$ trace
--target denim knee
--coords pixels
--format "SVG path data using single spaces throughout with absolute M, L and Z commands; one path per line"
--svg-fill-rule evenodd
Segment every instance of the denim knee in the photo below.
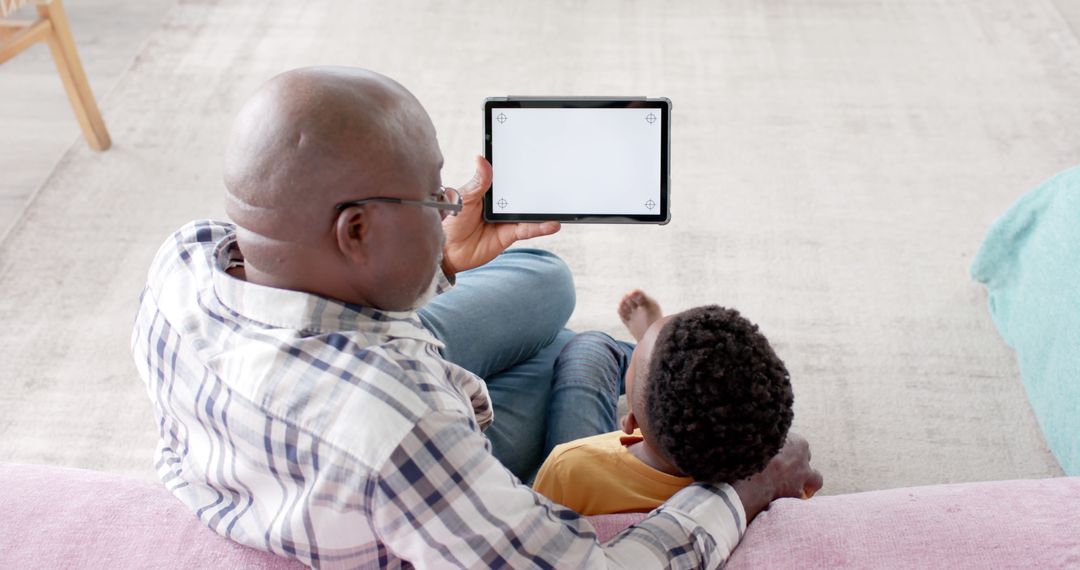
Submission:
M 555 364 L 555 379 L 548 411 L 547 433 L 545 440 L 545 452 L 549 453 L 556 445 L 581 438 L 609 432 L 617 428 L 616 415 L 621 381 L 626 369 L 628 354 L 624 347 L 607 334 L 590 330 L 575 336 L 563 348 Z
M 561 351 L 555 362 L 556 375 L 554 389 L 568 385 L 588 385 L 597 387 L 605 392 L 614 391 L 617 398 L 619 381 L 628 363 L 625 355 L 619 348 L 617 342 L 608 334 L 597 331 L 588 331 L 575 335 Z
M 517 248 L 505 252 L 514 256 L 514 263 L 523 268 L 532 272 L 537 293 L 542 295 L 542 306 L 551 311 L 565 323 L 574 311 L 576 304 L 576 293 L 572 273 L 568 265 L 557 255 L 545 250 L 530 248 Z

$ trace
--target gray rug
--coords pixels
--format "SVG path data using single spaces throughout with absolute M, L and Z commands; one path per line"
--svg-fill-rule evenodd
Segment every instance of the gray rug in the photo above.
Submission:
M 984 292 L 969 279 L 967 269 L 988 225 L 1029 187 L 1080 158 L 1080 45 L 1048 0 L 881 3 L 872 1 L 494 3 L 181 1 L 103 105 L 115 147 L 101 155 L 74 144 L 0 249 L 0 460 L 63 464 L 149 477 L 155 425 L 128 350 L 130 324 L 151 256 L 170 231 L 192 218 L 221 215 L 221 149 L 231 118 L 243 100 L 267 77 L 291 67 L 330 63 L 370 67 L 399 79 L 426 104 L 441 135 L 448 185 L 463 181 L 481 142 L 481 101 L 485 96 L 512 94 L 637 94 L 673 99 L 673 222 L 667 227 L 567 226 L 560 235 L 536 243 L 562 254 L 576 273 L 580 301 L 571 326 L 622 334 L 613 307 L 624 290 L 643 286 L 673 311 L 709 302 L 735 306 L 761 325 L 791 369 L 796 392 L 796 428 L 809 438 L 830 494 L 920 484 L 1059 475 L 1025 398 L 1012 353 L 991 327 Z

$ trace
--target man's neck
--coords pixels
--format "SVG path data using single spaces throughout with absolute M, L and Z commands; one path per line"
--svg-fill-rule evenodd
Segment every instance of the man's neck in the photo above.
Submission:
M 330 286 L 336 282 L 332 273 L 321 269 L 327 265 L 316 259 L 318 254 L 310 250 L 299 251 L 287 256 L 292 264 L 286 269 L 279 267 L 273 272 L 265 271 L 249 257 L 244 256 L 242 263 L 229 268 L 227 272 L 230 276 L 256 285 L 303 292 L 358 305 L 375 306 L 348 288 Z M 244 252 L 238 244 L 237 248 L 242 256 Z M 312 285 L 317 282 L 318 286 Z
M 674 476 L 683 477 L 686 475 L 680 472 L 677 468 L 658 454 L 645 439 L 627 446 L 627 450 L 639 460 L 656 470 Z

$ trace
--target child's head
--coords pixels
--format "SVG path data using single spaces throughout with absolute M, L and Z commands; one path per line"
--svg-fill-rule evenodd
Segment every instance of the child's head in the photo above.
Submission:
M 787 370 L 757 327 L 734 310 L 713 305 L 695 308 L 657 321 L 643 336 L 632 358 L 631 371 L 627 376 L 627 391 L 630 413 L 624 420 L 624 430 L 639 426 L 650 445 L 680 471 L 699 481 L 718 483 L 735 481 L 758 473 L 782 447 L 792 420 L 793 395 Z

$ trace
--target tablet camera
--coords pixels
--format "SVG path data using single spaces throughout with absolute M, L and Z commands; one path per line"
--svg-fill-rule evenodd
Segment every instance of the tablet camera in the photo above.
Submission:
M 652 124 L 656 122 L 657 118 L 655 114 L 653 113 L 649 113 L 645 118 L 646 122 L 650 124 Z
M 500 113 L 496 118 L 497 121 L 501 124 L 505 123 L 508 119 L 508 118 L 504 113 Z

